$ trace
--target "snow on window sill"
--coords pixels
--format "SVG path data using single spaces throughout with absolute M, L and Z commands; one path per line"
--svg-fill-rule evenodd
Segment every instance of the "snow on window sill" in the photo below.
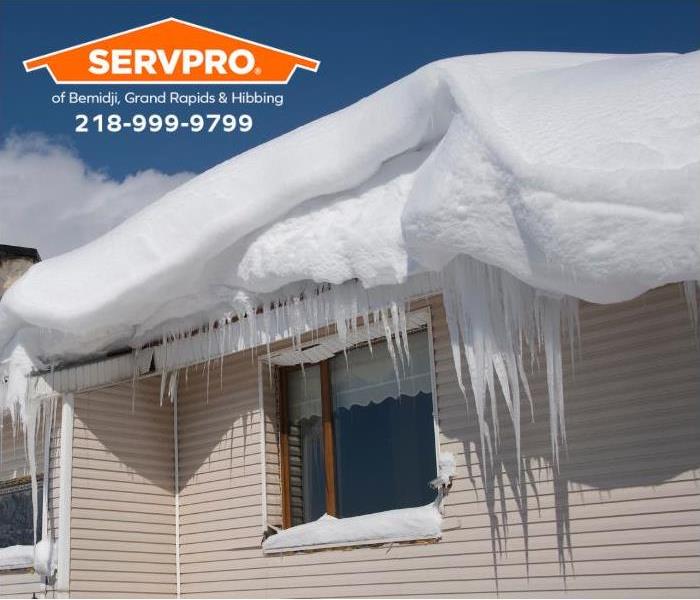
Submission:
M 0 571 L 10 570 L 29 569 L 34 567 L 34 545 L 16 545 L 3 548 L 0 548 Z
M 325 514 L 318 520 L 281 531 L 265 540 L 262 547 L 265 554 L 365 545 L 396 543 L 425 540 L 434 540 L 440 538 L 442 517 L 435 502 L 422 507 L 394 510 L 348 518 L 338 519 Z

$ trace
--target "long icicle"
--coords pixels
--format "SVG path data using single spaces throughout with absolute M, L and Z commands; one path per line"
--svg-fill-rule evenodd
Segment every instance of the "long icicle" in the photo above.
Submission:
M 466 360 L 482 443 L 491 462 L 498 446 L 499 434 L 496 380 L 507 409 L 514 432 L 519 473 L 521 468 L 520 402 L 522 385 L 532 410 L 532 399 L 523 364 L 523 353 L 525 345 L 534 357 L 539 347 L 544 346 L 547 374 L 552 462 L 558 469 L 560 448 L 566 445 L 561 337 L 563 320 L 567 323 L 571 346 L 578 327 L 578 303 L 572 298 L 543 294 L 503 271 L 466 257 L 457 257 L 443 271 L 443 295 L 458 385 L 467 399 L 466 391 L 462 378 L 462 355 Z

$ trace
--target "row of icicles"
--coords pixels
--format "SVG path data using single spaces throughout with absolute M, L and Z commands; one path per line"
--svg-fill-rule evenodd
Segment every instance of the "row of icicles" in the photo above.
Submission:
M 474 404 L 485 459 L 491 465 L 500 440 L 498 409 L 499 397 L 505 403 L 514 431 L 517 463 L 521 464 L 520 430 L 521 400 L 526 398 L 532 411 L 532 400 L 525 366 L 527 357 L 530 363 L 544 351 L 547 375 L 552 461 L 558 467 L 560 448 L 566 443 L 562 359 L 562 335 L 570 342 L 572 356 L 579 327 L 578 300 L 568 296 L 555 296 L 541 292 L 503 271 L 466 257 L 461 257 L 452 261 L 438 277 L 421 286 L 427 290 L 442 290 L 452 353 L 459 386 L 466 400 Z M 271 342 L 290 338 L 293 350 L 301 350 L 304 333 L 322 337 L 334 329 L 342 344 L 359 339 L 364 327 L 364 340 L 372 344 L 368 325 L 381 323 L 398 383 L 410 360 L 406 315 L 417 287 L 393 286 L 374 298 L 357 282 L 349 282 L 341 286 L 321 286 L 302 296 L 297 295 L 272 303 L 263 303 L 261 309 L 253 310 L 255 304 L 246 298 L 238 299 L 235 310 L 197 334 L 174 333 L 164 336 L 156 352 L 156 368 L 162 371 L 161 402 L 168 388 L 168 373 L 185 366 L 202 363 L 205 375 L 209 381 L 212 359 L 220 361 L 229 353 L 266 346 L 268 354 Z M 469 380 L 469 389 L 465 383 L 465 372 Z
M 361 317 L 370 345 L 369 323 L 381 323 L 399 385 L 400 373 L 410 362 L 406 316 L 412 298 L 432 295 L 442 289 L 451 347 L 458 384 L 467 402 L 473 401 L 481 439 L 482 461 L 490 467 L 499 444 L 500 432 L 497 403 L 500 396 L 505 404 L 514 432 L 517 465 L 522 466 L 520 425 L 522 399 L 526 397 L 532 411 L 532 399 L 525 366 L 527 357 L 533 362 L 543 349 L 546 365 L 552 465 L 558 469 L 560 450 L 566 443 L 562 357 L 562 339 L 567 336 L 573 361 L 575 341 L 579 334 L 578 302 L 574 297 L 545 294 L 502 270 L 466 257 L 457 257 L 439 274 L 434 273 L 415 276 L 405 284 L 367 290 L 356 280 L 339 286 L 318 285 L 308 293 L 292 295 L 282 300 L 258 304 L 242 294 L 234 298 L 232 311 L 197 334 L 177 332 L 164 336 L 154 355 L 156 369 L 162 371 L 161 400 L 176 379 L 167 375 L 180 368 L 203 362 L 208 381 L 211 359 L 264 345 L 269 353 L 270 343 L 289 338 L 295 350 L 301 348 L 303 334 L 325 336 L 333 326 L 343 345 L 351 337 L 357 343 Z M 32 479 L 32 495 L 36 522 L 37 483 L 34 444 L 39 424 L 55 412 L 40 409 L 37 402 L 25 401 L 21 415 Z M 7 410 L 7 390 L 18 385 L 9 372 L 0 374 L 0 407 Z M 683 287 L 693 323 L 697 328 L 696 281 Z M 21 369 L 15 376 L 27 377 Z M 465 383 L 465 372 L 469 379 L 469 389 Z M 137 364 L 138 349 L 133 355 Z

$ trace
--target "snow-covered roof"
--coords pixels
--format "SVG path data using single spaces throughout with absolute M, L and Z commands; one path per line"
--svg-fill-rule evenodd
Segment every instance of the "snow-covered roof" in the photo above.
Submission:
M 552 421 L 561 402 L 560 331 L 562 317 L 574 327 L 576 297 L 596 302 L 621 301 L 668 282 L 700 280 L 700 53 L 635 55 L 517 52 L 458 57 L 430 64 L 354 104 L 231 159 L 180 186 L 105 235 L 76 250 L 33 266 L 0 300 L 0 357 L 7 382 L 0 381 L 0 407 L 22 402 L 27 383 L 6 373 L 27 374 L 33 366 L 75 359 L 184 332 L 217 319 L 238 318 L 238 334 L 252 345 L 305 331 L 326 321 L 336 323 L 340 335 L 358 312 L 395 324 L 398 345 L 403 301 L 419 288 L 443 287 L 456 367 L 466 358 L 482 431 L 486 389 L 494 390 L 494 373 L 512 411 L 519 411 L 520 380 L 524 381 L 520 339 L 532 346 L 543 339 L 551 366 Z M 268 308 L 279 299 L 286 301 L 280 312 Z
M 9 291 L 0 306 L 0 348 L 22 327 L 41 328 L 61 335 L 44 336 L 44 356 L 92 352 L 142 339 L 164 322 L 226 310 L 239 297 L 274 291 L 289 283 L 308 280 L 338 283 L 357 277 L 366 287 L 403 282 L 411 271 L 439 271 L 458 253 L 504 269 L 534 287 L 600 302 L 620 301 L 667 282 L 700 278 L 700 54 L 614 55 L 516 52 L 459 57 L 430 64 L 353 105 L 224 162 L 173 191 L 104 236 L 76 250 L 37 265 Z

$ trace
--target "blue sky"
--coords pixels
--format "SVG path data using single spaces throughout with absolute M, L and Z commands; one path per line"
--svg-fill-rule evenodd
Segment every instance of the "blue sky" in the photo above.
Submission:
M 689 51 L 700 47 L 700 1 L 506 1 L 470 2 L 189 2 L 167 1 L 115 2 L 25 2 L 3 0 L 0 4 L 0 134 L 39 132 L 72 147 L 87 165 L 118 179 L 143 168 L 153 168 L 165 173 L 200 172 L 229 157 L 313 119 L 343 107 L 428 62 L 453 55 L 508 50 L 546 50 L 612 52 Z M 21 60 L 153 21 L 173 16 L 322 60 L 318 74 L 298 71 L 285 91 L 285 108 L 260 107 L 251 111 L 256 121 L 252 134 L 231 136 L 224 134 L 196 136 L 187 132 L 174 135 L 101 134 L 72 134 L 75 106 L 55 107 L 49 101 L 56 87 L 46 71 L 24 73 Z

